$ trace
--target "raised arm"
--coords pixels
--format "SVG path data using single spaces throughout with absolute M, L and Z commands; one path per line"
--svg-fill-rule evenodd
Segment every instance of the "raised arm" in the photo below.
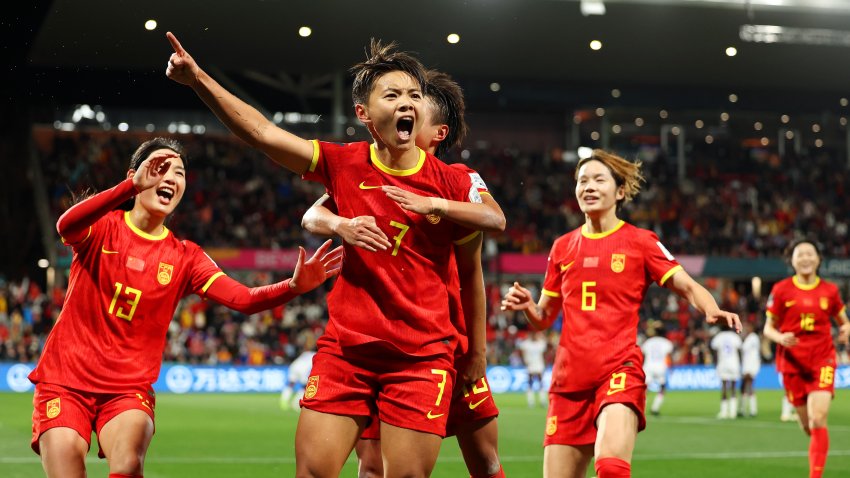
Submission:
M 260 150 L 280 165 L 298 174 L 304 173 L 310 165 L 313 157 L 313 144 L 280 128 L 254 108 L 227 91 L 222 86 L 203 71 L 170 31 L 166 35 L 174 50 L 169 60 L 166 75 L 171 79 L 179 83 L 190 86 L 204 102 L 225 125 L 233 133 L 251 146 Z
M 514 283 L 504 297 L 501 304 L 501 310 L 506 311 L 523 311 L 528 321 L 532 327 L 538 330 L 542 330 L 551 326 L 559 314 L 562 303 L 560 299 L 544 294 L 541 295 L 539 301 L 535 306 L 533 299 L 529 290 L 521 286 L 518 282 Z
M 665 285 L 672 290 L 685 299 L 701 313 L 705 315 L 707 322 L 711 324 L 715 323 L 719 320 L 724 320 L 730 328 L 734 329 L 737 333 L 741 332 L 742 324 L 737 314 L 721 310 L 717 304 L 714 298 L 709 291 L 692 279 L 690 275 L 684 270 L 680 270 L 672 275 L 668 280 Z
M 468 228 L 488 232 L 499 232 L 504 231 L 506 223 L 505 216 L 497 202 L 490 194 L 481 194 L 482 203 L 472 203 L 449 200 L 443 198 L 427 197 L 393 186 L 382 186 L 383 190 L 387 196 L 395 201 L 404 209 L 424 215 L 433 214 L 443 217 Z
M 486 371 L 486 303 L 481 260 L 481 251 L 483 240 L 483 234 L 478 234 L 475 238 L 461 245 L 455 247 L 455 254 L 460 282 L 462 308 L 469 341 L 469 349 L 466 356 L 462 358 L 458 368 L 458 382 L 465 384 L 473 383 L 485 375 Z
M 206 297 L 245 314 L 251 314 L 276 307 L 287 302 L 296 296 L 312 290 L 329 278 L 338 275 L 342 261 L 342 247 L 340 246 L 327 253 L 332 241 L 328 240 L 318 249 L 310 259 L 305 261 L 306 254 L 304 249 L 299 247 L 299 255 L 292 278 L 273 284 L 265 286 L 250 288 L 227 276 L 221 276 L 214 280 L 206 292 Z
M 329 195 L 325 194 L 311 206 L 302 218 L 302 226 L 311 233 L 325 237 L 338 235 L 346 242 L 355 246 L 374 252 L 379 249 L 384 251 L 391 246 L 384 232 L 377 225 L 373 216 L 361 216 L 350 219 L 337 215 L 335 205 Z

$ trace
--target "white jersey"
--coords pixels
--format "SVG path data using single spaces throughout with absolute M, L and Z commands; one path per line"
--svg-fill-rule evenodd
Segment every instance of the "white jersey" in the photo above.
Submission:
M 307 384 L 310 372 L 312 368 L 312 362 L 313 356 L 317 353 L 314 351 L 304 351 L 295 359 L 289 367 L 288 376 L 289 383 L 295 383 L 303 385 Z
M 655 383 L 659 385 L 665 385 L 668 366 L 667 358 L 673 352 L 674 347 L 671 341 L 663 337 L 655 336 L 647 339 L 641 346 L 642 351 L 644 355 L 644 362 L 643 366 L 645 373 L 647 383 Z
M 528 338 L 520 341 L 517 345 L 522 354 L 523 361 L 525 364 L 529 374 L 542 374 L 545 369 L 545 364 L 544 355 L 547 348 L 547 342 L 544 338 L 536 339 Z
M 745 375 L 750 375 L 754 377 L 759 372 L 761 363 L 761 343 L 759 335 L 756 332 L 751 333 L 744 339 L 742 349 L 742 373 Z
M 741 369 L 740 350 L 742 346 L 742 341 L 739 335 L 729 330 L 720 332 L 713 337 L 711 341 L 711 348 L 715 350 L 717 354 L 717 374 L 721 380 L 736 380 L 740 378 L 741 374 Z

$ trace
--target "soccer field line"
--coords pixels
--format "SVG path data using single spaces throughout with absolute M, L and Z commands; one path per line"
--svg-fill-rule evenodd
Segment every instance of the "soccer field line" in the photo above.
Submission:
M 730 452 L 669 453 L 661 454 L 635 454 L 632 461 L 666 461 L 692 459 L 714 460 L 747 459 L 803 458 L 808 456 L 808 452 L 804 450 L 792 451 L 764 451 Z M 183 457 L 149 457 L 149 461 L 154 463 L 173 464 L 292 464 L 296 463 L 294 457 L 230 457 L 225 456 Z M 499 459 L 505 463 L 534 462 L 542 462 L 543 456 L 542 450 L 540 454 L 515 456 L 511 455 L 503 455 Z M 26 457 L 0 457 L 0 464 L 38 464 L 41 460 L 36 456 Z M 439 457 L 438 463 L 458 463 L 464 460 L 459 456 Z M 829 450 L 829 457 L 843 457 L 850 456 L 850 450 Z M 92 457 L 89 462 L 104 462 Z M 348 460 L 353 461 L 353 457 Z
M 683 424 L 714 425 L 727 427 L 776 429 L 788 429 L 799 430 L 797 423 L 774 423 L 770 422 L 756 421 L 749 419 L 735 419 L 735 420 L 700 417 L 662 417 L 654 420 L 651 424 L 660 424 L 664 423 Z M 829 431 L 850 431 L 850 426 L 836 425 L 828 425 Z

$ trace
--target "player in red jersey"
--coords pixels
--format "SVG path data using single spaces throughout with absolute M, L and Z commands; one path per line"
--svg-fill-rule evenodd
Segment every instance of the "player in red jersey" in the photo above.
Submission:
M 846 344 L 850 335 L 850 326 L 845 307 L 836 285 L 821 279 L 818 275 L 821 256 L 816 244 L 809 240 L 797 240 L 789 246 L 787 255 L 795 272 L 793 277 L 784 279 L 773 286 L 767 305 L 764 336 L 777 343 L 776 362 L 777 370 L 781 373 L 787 398 L 797 411 L 802 429 L 810 438 L 809 452 L 810 478 L 821 478 L 829 448 L 827 421 L 830 405 L 834 395 L 834 375 L 837 359 L 832 337 L 831 316 L 839 323 L 839 340 Z
M 155 398 L 152 386 L 159 374 L 167 330 L 180 299 L 193 293 L 248 314 L 281 305 L 296 295 L 310 290 L 340 271 L 341 249 L 325 254 L 332 241 L 326 242 L 308 262 L 301 248 L 293 279 L 263 287 L 249 288 L 226 276 L 196 243 L 176 239 L 163 223 L 182 200 L 186 186 L 184 148 L 171 139 L 157 138 L 143 143 L 132 156 L 127 178 L 118 185 L 82 201 L 65 212 L 57 223 L 57 231 L 74 252 L 65 303 L 30 380 L 35 384 L 32 447 L 41 457 L 46 476 L 85 477 L 85 461 L 93 425 L 98 437 L 100 455 L 109 461 L 110 477 L 142 477 L 145 454 L 153 434 Z M 130 211 L 113 210 L 133 197 L 135 203 Z
M 277 127 L 254 108 L 229 93 L 199 67 L 171 33 L 167 34 L 175 50 L 169 61 L 167 76 L 191 87 L 232 132 L 286 168 L 322 183 L 336 203 L 339 214 L 346 217 L 373 216 L 384 234 L 391 239 L 391 246 L 378 254 L 346 243 L 342 270 L 328 299 L 329 324 L 319 343 L 305 394 L 295 439 L 297 476 L 337 476 L 369 419 L 376 411 L 381 421 L 382 450 L 386 476 L 428 476 L 433 468 L 445 428 L 454 379 L 452 356 L 460 336 L 450 322 L 448 285 L 453 252 L 463 261 L 480 251 L 479 233 L 436 216 L 424 216 L 406 211 L 384 193 L 382 186 L 395 186 L 425 196 L 465 202 L 479 202 L 480 196 L 467 173 L 448 166 L 415 146 L 414 140 L 421 128 L 425 71 L 418 59 L 373 41 L 369 59 L 352 68 L 355 77 L 352 92 L 357 117 L 369 130 L 375 142 L 336 144 L 302 139 Z M 461 287 L 471 287 L 483 277 L 462 276 Z
M 497 409 L 484 374 L 486 369 L 486 314 L 483 288 L 458 290 L 458 274 L 454 271 L 451 275 L 452 283 L 449 288 L 453 321 L 461 335 L 468 337 L 468 352 L 459 349 L 455 355 L 458 382 L 463 388 L 462 393 L 453 394 L 446 435 L 456 437 L 472 478 L 504 476 L 498 455 Z M 426 81 L 426 105 L 423 116 L 424 125 L 416 139 L 417 146 L 439 157 L 445 156 L 450 149 L 463 141 L 467 131 L 463 93 L 459 85 L 444 73 L 430 69 Z M 504 229 L 505 219 L 500 207 L 477 172 L 460 164 L 453 164 L 469 173 L 482 198 L 482 203 L 448 201 L 424 197 L 389 185 L 383 190 L 405 209 L 421 214 L 435 214 L 471 228 L 486 231 L 500 231 Z M 371 215 L 345 219 L 335 214 L 333 202 L 326 193 L 307 211 L 301 225 L 313 233 L 326 236 L 337 234 L 350 244 L 373 251 L 391 246 Z M 355 446 L 359 462 L 359 477 L 364 478 L 383 477 L 379 421 L 373 416 L 372 422 Z M 481 275 L 480 254 L 475 254 L 473 263 L 457 264 L 462 274 Z
M 584 226 L 558 238 L 551 248 L 542 294 L 536 306 L 528 289 L 515 282 L 502 301 L 502 310 L 521 310 L 536 329 L 548 327 L 562 311 L 564 324 L 553 372 L 544 446 L 544 477 L 583 477 L 591 458 L 595 456 L 597 477 L 603 478 L 631 476 L 630 462 L 637 433 L 645 427 L 645 377 L 642 367 L 642 354 L 636 343 L 639 307 L 652 280 L 684 297 L 712 323 L 722 319 L 739 331 L 741 326 L 738 315 L 720 310 L 710 293 L 687 274 L 651 231 L 637 228 L 617 218 L 617 208 L 637 194 L 642 178 L 639 165 L 602 150 L 594 150 L 592 155 L 579 161 L 576 172 L 576 198 L 587 220 Z

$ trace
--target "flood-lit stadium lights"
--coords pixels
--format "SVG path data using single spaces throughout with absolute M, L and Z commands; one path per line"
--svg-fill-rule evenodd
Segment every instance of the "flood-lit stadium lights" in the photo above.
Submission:
M 671 134 L 675 136 L 678 136 L 681 132 L 680 128 L 676 126 L 675 126 L 671 128 Z
M 727 112 L 722 112 L 720 116 L 721 121 L 726 122 L 728 121 L 730 116 L 729 115 Z
M 635 125 L 639 127 L 643 126 L 644 122 L 643 118 L 639 117 L 636 117 L 634 123 L 635 121 Z
M 703 128 L 704 126 L 704 122 L 701 120 L 696 120 L 695 123 L 695 127 L 699 129 Z
M 87 104 L 82 104 L 77 107 L 72 114 L 72 122 L 77 123 L 84 119 L 95 119 L 95 111 Z
M 660 110 L 659 115 L 659 117 L 663 119 L 667 119 L 668 117 L 668 112 L 665 110 Z
M 754 125 L 754 129 L 757 131 L 761 131 L 763 127 L 763 124 L 760 122 L 755 122 Z
M 618 124 L 616 124 L 612 126 L 612 131 L 614 134 L 618 134 L 621 133 L 622 129 L 620 125 Z
M 157 27 L 157 21 L 153 19 L 150 19 L 145 22 L 144 27 L 146 30 L 151 31 L 155 30 Z
M 848 98 L 844 97 L 840 98 L 839 102 L 842 107 L 844 107 L 848 106 Z
M 816 123 L 812 125 L 812 130 L 815 134 L 816 133 L 820 132 L 821 128 L 819 124 Z
M 729 47 L 727 47 L 725 51 L 726 55 L 730 57 L 733 57 L 737 55 L 737 50 L 735 47 L 731 46 Z
M 728 96 L 728 98 L 731 103 L 735 103 L 738 101 L 738 97 L 737 95 L 733 93 Z
M 764 146 L 765 146 L 769 145 L 769 139 L 766 137 L 762 137 L 760 141 L 760 143 Z
M 603 117 L 605 114 L 605 109 L 601 107 L 600 107 L 596 109 L 595 112 L 598 117 Z
M 38 267 L 45 269 L 49 266 L 49 262 L 47 259 L 43 258 L 41 259 L 39 259 L 37 263 Z
M 298 32 L 299 36 L 304 37 L 304 38 L 309 37 L 312 33 L 312 29 L 307 26 L 303 26 L 299 28 Z
M 790 120 L 790 118 L 788 115 L 782 114 L 784 115 L 781 115 L 780 119 L 783 124 L 787 124 Z
M 155 125 L 151 123 L 148 123 L 145 127 L 145 131 L 151 133 L 155 131 Z
M 349 136 L 354 136 L 355 132 L 355 128 L 350 126 L 346 128 L 346 134 Z
M 755 25 L 745 24 L 739 28 L 739 37 L 744 41 L 756 43 L 777 43 L 824 46 L 850 46 L 850 31 L 816 28 L 806 28 L 788 27 L 773 25 Z
M 499 83 L 495 82 L 492 82 L 489 87 L 490 87 L 491 92 L 496 92 L 500 91 L 501 87 Z
M 591 139 L 595 141 L 599 140 L 600 136 L 599 132 L 595 131 L 591 132 Z
M 611 92 L 611 96 L 614 98 L 619 98 L 621 95 L 621 91 L 618 89 L 613 89 Z
M 841 126 L 846 126 L 847 124 L 847 118 L 845 117 L 840 117 L 839 122 Z
M 589 147 L 582 146 L 577 149 L 577 152 L 579 159 L 582 159 L 591 157 L 593 153 L 593 149 Z
M 573 116 L 573 122 L 576 124 L 581 124 L 582 120 L 582 119 L 581 115 L 577 114 Z
M 790 140 L 794 138 L 794 132 L 790 130 L 789 130 L 785 132 L 785 135 L 786 139 Z
M 461 151 L 461 158 L 465 160 L 469 159 L 471 154 L 469 150 L 465 149 Z
M 815 140 L 815 146 L 819 148 L 820 148 L 823 146 L 823 142 L 822 139 L 819 138 Z
M 118 130 L 122 132 L 124 132 L 128 131 L 129 127 L 128 123 L 124 122 L 120 122 L 118 125 Z
M 592 40 L 589 45 L 592 50 L 597 51 L 601 49 L 602 47 L 602 42 L 598 40 Z
M 451 44 L 455 44 L 459 43 L 460 39 L 459 35 L 455 33 L 452 33 L 447 36 L 447 42 Z
M 706 135 L 705 140 L 706 143 L 708 144 L 712 144 L 714 141 L 714 139 L 712 135 Z
M 581 0 L 580 5 L 580 11 L 583 16 L 600 15 L 604 15 L 606 12 L 606 8 L 602 0 Z

